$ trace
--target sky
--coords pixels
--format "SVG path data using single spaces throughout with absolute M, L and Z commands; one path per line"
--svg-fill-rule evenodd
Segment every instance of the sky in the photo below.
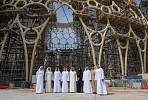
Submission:
M 141 0 L 132 0 L 135 2 L 139 5 L 139 4 Z
M 62 23 L 67 23 L 69 21 L 70 22 L 74 21 L 73 20 L 73 14 L 72 16 L 73 13 L 71 9 L 68 9 L 68 6 L 64 6 L 60 8 L 59 8 L 56 13 L 57 15 L 57 22 Z M 65 10 L 65 14 L 64 12 Z M 67 19 L 66 17 L 67 15 Z M 68 18 L 68 21 L 67 20 Z

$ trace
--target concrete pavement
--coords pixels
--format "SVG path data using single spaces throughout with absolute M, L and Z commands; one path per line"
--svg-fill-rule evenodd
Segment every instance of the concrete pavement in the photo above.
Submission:
M 31 89 L 0 89 L 0 100 L 147 100 L 148 96 L 148 90 L 135 89 L 115 88 L 109 88 L 108 91 L 109 94 L 106 96 L 101 96 L 93 94 L 76 93 L 49 93 L 37 94 L 36 95 L 35 90 Z

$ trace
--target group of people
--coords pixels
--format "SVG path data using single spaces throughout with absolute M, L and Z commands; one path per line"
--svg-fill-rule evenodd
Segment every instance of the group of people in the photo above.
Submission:
M 93 93 L 101 95 L 107 95 L 106 85 L 104 79 L 104 72 L 100 65 L 97 65 L 95 71 L 93 66 L 91 72 L 88 67 L 85 67 L 85 70 L 82 72 L 81 68 L 78 68 L 77 72 L 75 71 L 73 67 L 72 66 L 69 73 L 66 67 L 63 68 L 62 74 L 60 71 L 58 67 L 56 67 L 54 73 L 52 72 L 50 67 L 49 66 L 46 70 L 45 77 L 45 93 L 52 92 L 52 81 L 54 81 L 54 83 L 53 92 L 57 93 L 59 92 L 68 93 L 68 88 L 70 85 L 69 91 L 70 89 L 70 93 L 74 93 L 78 92 L 78 93 L 82 92 L 87 93 Z M 44 68 L 42 65 L 36 73 L 37 78 L 36 89 L 36 93 L 39 94 L 43 93 L 44 81 Z M 61 84 L 62 82 L 62 86 Z

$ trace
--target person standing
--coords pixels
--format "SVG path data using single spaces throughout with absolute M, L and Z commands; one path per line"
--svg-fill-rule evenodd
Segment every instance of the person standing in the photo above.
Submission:
M 64 67 L 64 71 L 62 73 L 62 79 L 61 77 L 62 85 L 62 92 L 68 92 L 68 84 L 69 78 L 69 74 L 66 68 L 67 67 Z
M 95 79 L 97 80 L 97 94 L 102 95 L 107 95 L 107 91 L 106 86 L 104 79 L 104 72 L 100 65 L 95 66 L 97 67 L 95 75 Z
M 76 85 L 77 77 L 76 70 L 75 72 L 73 66 L 70 71 L 70 92 L 72 93 L 76 92 L 76 88 L 77 90 Z
M 83 73 L 83 79 L 84 83 L 83 88 L 84 93 L 92 93 L 91 79 L 91 73 L 89 69 L 87 68 L 89 67 L 85 67 L 85 71 Z
M 55 93 L 60 92 L 61 88 L 61 85 L 60 87 L 61 84 L 60 85 L 61 82 L 61 73 L 58 68 L 57 66 L 54 73 L 54 91 Z
M 39 69 L 36 73 L 37 82 L 36 85 L 36 94 L 42 94 L 43 92 L 43 85 L 44 71 L 44 67 L 42 66 L 41 65 Z
M 51 92 L 52 84 L 51 83 L 53 79 L 53 74 L 50 67 L 49 66 L 46 70 L 45 77 L 46 86 L 45 87 L 45 91 L 46 93 Z
M 83 82 L 82 84 L 83 73 L 81 69 L 81 67 L 79 67 L 77 71 L 77 91 L 78 93 L 82 92 L 82 86 Z
M 91 74 L 92 82 L 92 90 L 93 94 L 96 94 L 96 85 L 95 74 L 94 65 L 91 70 Z

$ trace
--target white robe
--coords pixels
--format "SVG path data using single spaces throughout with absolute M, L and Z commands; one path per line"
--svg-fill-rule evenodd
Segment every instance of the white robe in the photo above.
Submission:
M 76 92 L 77 87 L 76 86 L 77 76 L 76 71 L 70 71 L 70 92 Z
M 43 93 L 43 80 L 44 74 L 44 70 L 40 70 L 40 68 L 36 73 L 37 80 L 36 87 L 36 93 Z
M 102 81 L 103 78 L 104 80 L 104 72 L 102 68 L 98 68 L 100 69 L 96 69 L 95 78 L 96 81 L 97 79 L 97 94 L 101 95 L 102 94 L 107 94 L 106 86 L 105 82 Z
M 55 71 L 54 74 L 54 92 L 60 92 L 61 88 L 61 83 L 60 85 L 61 81 L 61 75 L 60 71 Z
M 62 85 L 62 92 L 68 92 L 68 87 L 69 75 L 68 71 L 63 71 L 62 74 L 62 79 L 61 77 Z
M 46 71 L 45 77 L 46 83 L 45 91 L 48 92 L 52 92 L 51 89 L 52 87 L 51 82 L 53 79 L 53 75 L 52 71 Z
M 83 79 L 84 83 L 83 88 L 84 93 L 92 93 L 91 79 L 91 74 L 90 70 L 86 70 L 88 71 L 84 71 L 83 74 Z

